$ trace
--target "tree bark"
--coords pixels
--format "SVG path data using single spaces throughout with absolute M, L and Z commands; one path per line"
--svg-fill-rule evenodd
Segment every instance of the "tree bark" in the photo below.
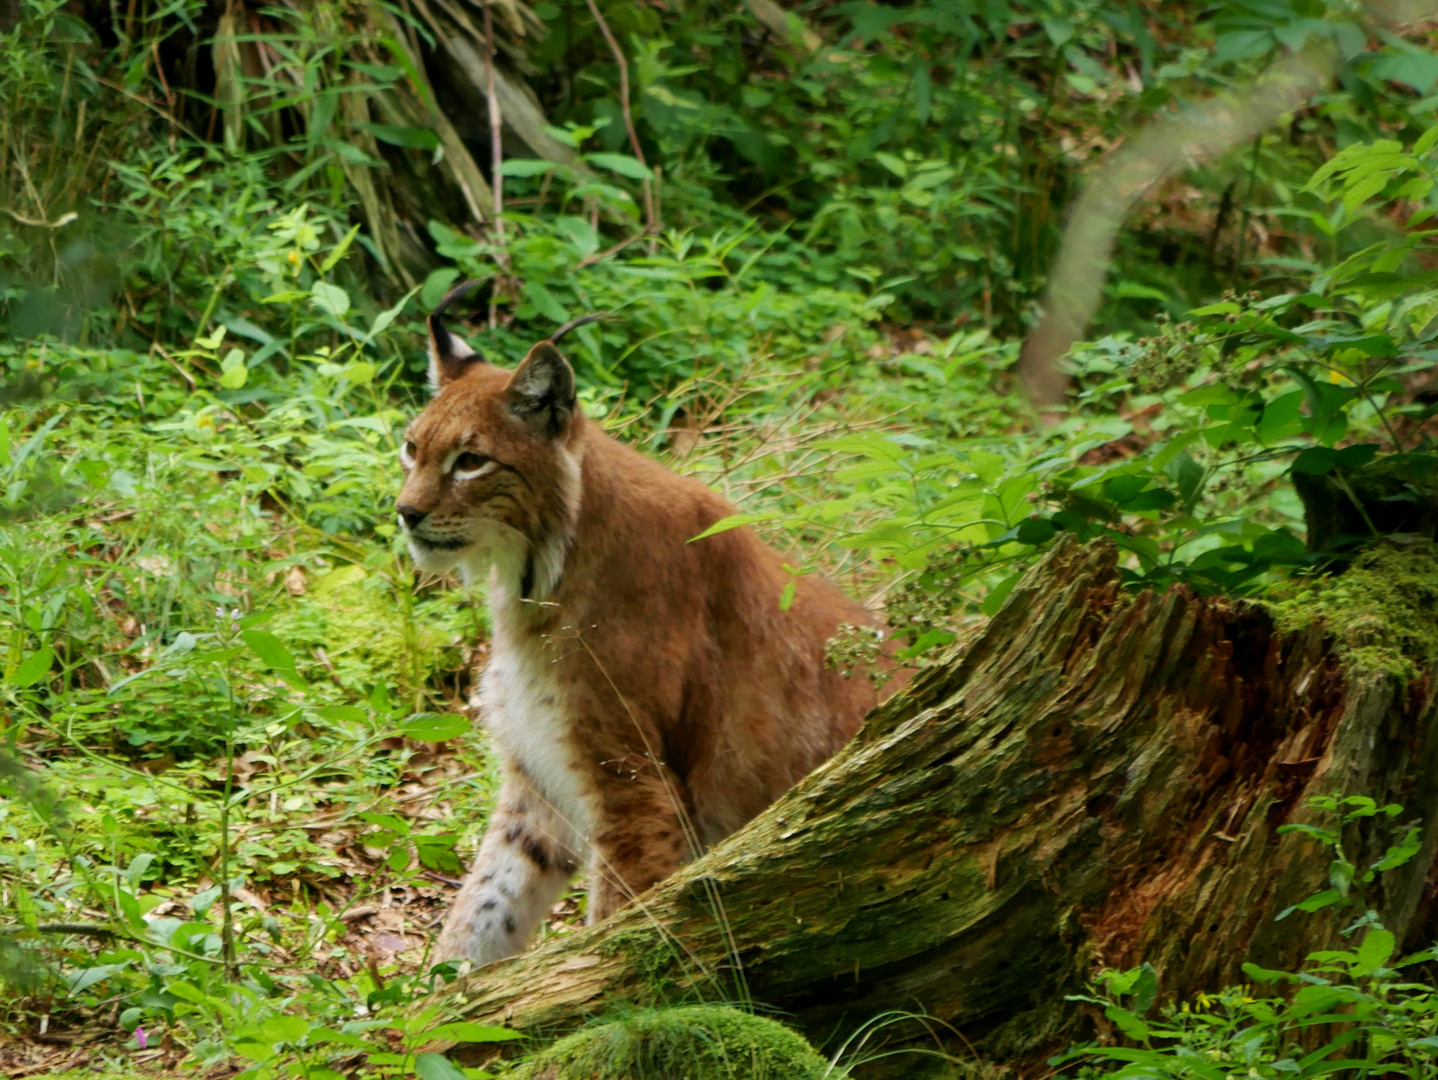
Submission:
M 1274 921 L 1275 913 L 1324 887 L 1329 854 L 1307 838 L 1275 832 L 1283 823 L 1319 820 L 1306 803 L 1313 794 L 1364 794 L 1406 806 L 1406 813 L 1346 835 L 1348 855 L 1364 866 L 1412 820 L 1422 823 L 1423 849 L 1408 865 L 1383 877 L 1373 896 L 1386 926 L 1410 941 L 1424 937 L 1438 818 L 1438 712 L 1428 678 L 1404 687 L 1387 675 L 1345 672 L 1328 651 L 1320 627 L 1281 639 L 1260 607 L 1172 592 L 1122 593 L 1112 547 L 1061 542 L 1020 584 L 984 630 L 875 711 L 852 743 L 736 835 L 602 924 L 465 977 L 423 1004 L 538 1035 L 556 1035 L 617 1004 L 748 999 L 784 1010 L 816 1042 L 827 1045 L 888 1009 L 923 1012 L 941 1023 L 891 1029 L 894 1038 L 940 1038 L 954 1052 L 1014 1064 L 1016 1073 L 1086 1033 L 1079 1007 L 1066 1000 L 1097 967 L 1153 962 L 1170 1000 L 1244 981 L 1242 961 L 1294 969 L 1308 951 L 1334 944 L 1340 923 L 1327 912 Z M 920 1059 L 905 1056 L 902 1071 L 913 1076 Z

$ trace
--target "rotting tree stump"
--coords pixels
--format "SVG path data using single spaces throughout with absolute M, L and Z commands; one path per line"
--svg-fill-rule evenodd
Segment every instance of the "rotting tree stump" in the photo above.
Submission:
M 750 999 L 782 1011 L 821 1045 L 888 1009 L 919 1011 L 947 1024 L 988 1061 L 1013 1063 L 1015 1075 L 1040 1074 L 1043 1055 L 1085 1035 L 1079 1008 L 1066 1000 L 1098 967 L 1153 962 L 1169 1000 L 1243 981 L 1241 962 L 1296 968 L 1308 951 L 1334 944 L 1339 923 L 1328 912 L 1274 921 L 1276 912 L 1324 887 L 1329 853 L 1303 836 L 1276 834 L 1284 823 L 1321 820 L 1306 805 L 1312 794 L 1365 794 L 1407 808 L 1397 821 L 1377 820 L 1344 838 L 1355 861 L 1372 860 L 1409 822 L 1422 821 L 1424 842 L 1420 856 L 1383 878 L 1375 895 L 1384 923 L 1410 944 L 1426 939 L 1438 817 L 1438 716 L 1429 679 L 1403 686 L 1387 674 L 1346 672 L 1327 648 L 1321 627 L 1280 639 L 1263 609 L 1173 590 L 1161 595 L 1122 593 L 1112 547 L 1061 542 L 1016 588 L 984 630 L 875 711 L 852 743 L 739 833 L 604 923 L 464 977 L 423 1004 L 541 1036 L 563 1033 L 615 1004 Z M 942 1024 L 905 1032 L 932 1041 Z M 924 1060 L 904 1056 L 906 1076 Z

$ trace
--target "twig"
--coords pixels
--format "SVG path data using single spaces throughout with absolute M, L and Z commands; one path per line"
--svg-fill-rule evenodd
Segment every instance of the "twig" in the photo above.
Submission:
M 99 938 L 110 939 L 126 936 L 109 927 L 93 923 L 40 923 L 35 928 L 36 932 L 52 934 L 69 934 Z M 23 926 L 8 926 L 0 929 L 0 933 L 12 934 L 25 932 L 27 928 Z
M 597 6 L 594 0 L 586 0 L 587 6 L 601 31 L 618 65 L 620 77 L 619 97 L 622 115 L 634 156 L 639 163 L 648 169 L 633 121 L 630 104 L 628 67 L 625 56 Z M 653 189 L 650 178 L 643 179 L 643 187 L 646 209 L 646 233 L 652 236 L 658 231 L 658 226 Z
M 194 377 L 173 358 L 169 354 L 158 342 L 152 342 L 152 348 L 157 352 L 174 367 L 177 372 L 187 381 L 192 391 L 197 388 L 197 383 Z
M 486 93 L 491 134 L 492 165 L 491 172 L 491 186 L 493 194 L 493 221 L 497 248 L 496 260 L 502 272 L 507 272 L 509 264 L 503 228 L 502 119 L 495 86 L 495 61 L 496 57 L 490 4 L 486 2 L 482 5 L 486 51 Z M 495 329 L 497 322 L 496 290 L 491 289 L 488 310 L 489 328 Z
M 580 260 L 575 269 L 581 269 L 599 262 L 621 251 L 649 234 L 649 229 L 645 228 L 610 248 L 600 252 L 593 253 Z

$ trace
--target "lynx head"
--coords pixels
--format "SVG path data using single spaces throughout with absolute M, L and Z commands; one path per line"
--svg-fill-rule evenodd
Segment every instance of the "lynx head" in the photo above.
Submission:
M 589 316 L 558 328 L 551 338 L 534 346 L 513 370 L 498 367 L 451 333 L 441 319 L 451 302 L 477 283 L 469 282 L 450 291 L 429 319 L 430 381 L 437 395 L 406 430 L 399 457 L 406 476 L 395 506 L 413 558 L 419 568 L 437 573 L 456 568 L 471 578 L 487 563 L 495 566 L 500 584 L 528 600 L 542 600 L 557 585 L 578 512 L 580 492 L 580 431 L 585 420 L 577 408 L 574 373 L 555 343 L 576 326 L 600 316 Z

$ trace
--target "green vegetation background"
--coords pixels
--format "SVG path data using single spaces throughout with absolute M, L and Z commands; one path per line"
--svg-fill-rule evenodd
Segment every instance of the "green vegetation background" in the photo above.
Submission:
M 672 466 L 720 487 L 791 556 L 792 573 L 831 573 L 857 594 L 880 592 L 920 664 L 1000 603 L 1016 577 L 1060 530 L 1119 542 L 1132 583 L 1262 595 L 1292 624 L 1326 615 L 1354 662 L 1411 675 L 1437 656 L 1438 579 L 1424 543 L 1374 545 L 1378 522 L 1306 546 L 1300 484 L 1379 485 L 1398 513 L 1432 499 L 1429 425 L 1438 279 L 1431 238 L 1438 73 L 1431 23 L 1386 24 L 1358 7 L 1314 1 L 1149 5 L 1099 2 L 735 5 L 712 3 L 496 4 L 491 13 L 503 78 L 532 88 L 539 135 L 508 131 L 495 173 L 481 85 L 460 76 L 446 34 L 483 46 L 482 8 L 435 2 L 225 7 L 188 0 L 107 5 L 29 0 L 0 8 L 0 650 L 5 801 L 0 802 L 0 1032 L 17 1047 L 44 1022 L 82 1043 L 30 1043 L 6 1064 L 95 1062 L 124 1072 L 244 1064 L 255 1078 L 347 1068 L 451 1078 L 392 1017 L 429 984 L 428 931 L 484 825 L 493 761 L 459 712 L 486 636 L 483 596 L 415 576 L 394 536 L 395 436 L 424 400 L 421 316 L 456 279 L 496 276 L 493 329 L 480 302 L 467 331 L 501 363 L 574 314 L 615 311 L 569 345 L 588 413 Z M 1082 179 L 1147 120 L 1247 86 L 1276 57 L 1305 49 L 1331 52 L 1338 76 L 1277 128 L 1148 192 L 1124 223 L 1090 339 L 1072 353 L 1073 407 L 1045 424 L 1020 395 L 1012 369 Z M 1211 1050 L 1275 1076 L 1297 1019 L 1255 1017 L 1252 997 L 1233 993 Z M 1432 996 L 1420 988 L 1369 1051 L 1423 1066 Z M 1359 994 L 1388 960 L 1377 946 L 1342 970 Z M 503 177 L 503 231 L 475 193 Z M 583 910 L 575 891 L 544 933 L 563 934 Z M 607 25 L 624 55 L 631 137 Z M 1111 995 L 1148 993 L 1134 972 Z M 1356 558 L 1338 585 L 1320 575 Z M 864 643 L 835 642 L 839 663 Z

